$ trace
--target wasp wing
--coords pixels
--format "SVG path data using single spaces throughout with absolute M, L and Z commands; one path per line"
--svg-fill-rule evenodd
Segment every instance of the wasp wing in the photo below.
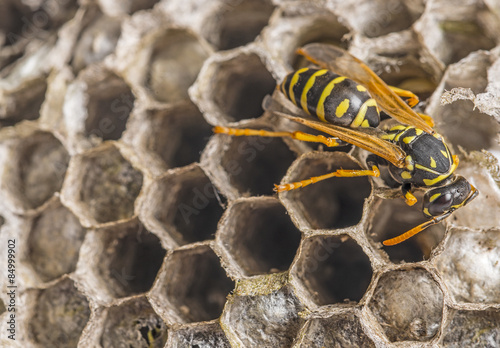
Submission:
M 398 96 L 390 89 L 388 85 L 365 64 L 360 60 L 341 48 L 330 45 L 311 43 L 296 51 L 307 59 L 321 67 L 331 70 L 339 74 L 347 77 L 366 87 L 377 103 L 378 107 L 399 122 L 408 125 L 421 129 L 428 133 L 433 134 L 434 130 L 413 110 Z
M 402 149 L 394 144 L 380 138 L 375 134 L 370 134 L 364 130 L 360 130 L 344 127 L 337 126 L 332 124 L 315 121 L 293 116 L 279 112 L 274 112 L 277 114 L 293 121 L 333 136 L 353 145 L 364 149 L 385 159 L 400 168 L 404 168 L 406 154 Z

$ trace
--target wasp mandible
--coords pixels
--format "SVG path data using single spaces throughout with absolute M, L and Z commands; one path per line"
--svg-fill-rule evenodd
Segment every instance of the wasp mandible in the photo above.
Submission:
M 390 175 L 383 180 L 400 186 L 406 203 L 411 206 L 418 202 L 413 193 L 415 189 L 425 189 L 422 211 L 429 220 L 394 238 L 384 241 L 383 245 L 394 245 L 404 241 L 427 228 L 444 220 L 456 210 L 466 205 L 478 195 L 479 191 L 463 177 L 454 173 L 459 163 L 458 156 L 452 154 L 443 137 L 434 131 L 431 117 L 416 112 L 411 108 L 419 102 L 418 96 L 409 91 L 389 86 L 364 63 L 343 49 L 330 45 L 314 43 L 303 47 L 297 52 L 320 68 L 303 68 L 290 73 L 277 87 L 286 98 L 306 113 L 302 118 L 278 111 L 269 100 L 264 102 L 267 110 L 328 135 L 314 135 L 299 131 L 291 132 L 277 132 L 262 130 L 230 128 L 219 126 L 214 127 L 214 132 L 238 136 L 287 137 L 301 141 L 321 143 L 329 147 L 336 147 L 346 142 L 364 149 L 372 153 L 366 160 L 369 170 L 338 170 L 334 172 L 300 181 L 275 186 L 275 191 L 280 192 L 296 189 L 333 177 L 380 176 L 380 166 L 386 166 Z M 398 124 L 380 130 L 380 109 L 394 119 Z M 307 116 L 316 117 L 316 121 Z

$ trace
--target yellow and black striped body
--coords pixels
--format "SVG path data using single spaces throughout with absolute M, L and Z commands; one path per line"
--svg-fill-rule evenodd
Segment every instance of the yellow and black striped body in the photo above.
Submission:
M 355 128 L 360 127 L 377 127 L 380 122 L 379 112 L 375 101 L 363 86 L 344 76 L 338 75 L 326 69 L 321 69 L 303 68 L 287 75 L 283 82 L 279 85 L 280 90 L 296 105 L 310 115 L 315 116 L 321 121 L 331 123 L 336 125 Z
M 411 184 L 420 187 L 428 187 L 442 185 L 452 174 L 457 166 L 453 163 L 453 158 L 448 147 L 438 133 L 432 135 L 427 133 L 420 129 L 410 126 L 398 125 L 391 128 L 382 138 L 398 145 L 407 155 L 405 159 L 405 168 L 398 168 L 392 165 L 389 168 L 391 174 L 395 180 L 402 184 Z

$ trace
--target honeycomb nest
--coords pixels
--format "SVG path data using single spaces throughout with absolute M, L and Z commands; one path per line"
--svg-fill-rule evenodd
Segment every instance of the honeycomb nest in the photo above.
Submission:
M 274 0 L 34 0 L 5 0 L 0 3 L 0 250 L 0 345 L 12 347 L 481 347 L 500 347 L 500 178 L 498 165 L 500 118 L 500 6 L 494 0 L 341 0 L 294 1 Z M 306 64 L 295 55 L 295 49 L 313 41 L 343 46 L 371 66 L 387 83 L 415 91 L 421 98 L 420 110 L 433 116 L 437 127 L 462 161 L 458 169 L 481 193 L 479 197 L 449 218 L 399 246 L 385 247 L 379 242 L 403 232 L 424 220 L 419 208 L 406 206 L 397 191 L 385 187 L 379 179 L 338 178 L 275 196 L 272 184 L 303 179 L 339 168 L 359 168 L 367 153 L 351 147 L 333 151 L 290 140 L 212 135 L 212 125 L 273 129 L 297 129 L 296 125 L 263 111 L 261 101 L 289 71 Z M 10 304 L 7 261 L 8 240 L 15 240 L 16 341 L 7 337 Z

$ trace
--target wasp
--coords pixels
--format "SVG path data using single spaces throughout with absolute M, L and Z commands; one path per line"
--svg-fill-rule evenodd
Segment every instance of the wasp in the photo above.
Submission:
M 317 142 L 333 148 L 348 143 L 371 152 L 366 161 L 369 170 L 341 170 L 297 182 L 275 185 L 275 191 L 280 192 L 296 189 L 333 177 L 381 176 L 380 166 L 386 168 L 388 173 L 381 178 L 390 186 L 400 186 L 406 203 L 411 206 L 418 202 L 413 192 L 417 189 L 425 190 L 422 209 L 427 221 L 394 238 L 383 241 L 383 245 L 394 245 L 402 242 L 427 228 L 444 220 L 456 210 L 468 204 L 478 195 L 479 191 L 463 177 L 454 173 L 459 163 L 458 156 L 452 154 L 442 136 L 434 131 L 432 118 L 412 109 L 419 101 L 418 97 L 409 91 L 389 86 L 364 63 L 343 49 L 330 45 L 311 43 L 296 51 L 319 68 L 303 68 L 290 73 L 278 86 L 278 98 L 285 99 L 280 104 L 291 103 L 304 114 L 300 117 L 279 111 L 269 100 L 263 102 L 267 110 L 327 135 L 314 135 L 299 131 L 291 132 L 277 132 L 262 130 L 232 128 L 216 126 L 213 132 L 238 136 L 286 137 L 307 142 Z M 379 127 L 381 110 L 390 116 L 396 124 L 388 127 Z

